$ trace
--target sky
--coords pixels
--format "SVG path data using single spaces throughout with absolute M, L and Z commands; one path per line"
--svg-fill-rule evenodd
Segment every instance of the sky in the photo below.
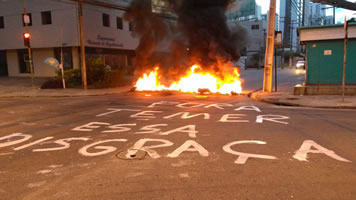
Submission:
M 354 17 L 356 17 L 356 11 L 352 11 L 343 9 L 340 9 L 340 8 L 336 10 L 336 21 L 343 24 L 344 18 L 346 15 L 348 19 Z M 268 0 L 256 0 L 257 4 L 261 6 L 262 8 L 262 13 L 267 13 L 267 12 L 269 8 L 270 1 Z M 332 9 L 328 9 L 326 14 L 331 16 L 333 14 Z M 279 0 L 277 0 L 277 13 L 279 13 Z M 352 3 L 352 0 L 348 0 L 351 1 Z

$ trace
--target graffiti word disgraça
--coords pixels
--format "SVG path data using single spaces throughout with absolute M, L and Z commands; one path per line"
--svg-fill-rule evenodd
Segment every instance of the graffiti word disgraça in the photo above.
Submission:
M 70 148 L 70 142 L 75 141 L 81 141 L 85 142 L 93 139 L 89 137 L 75 137 L 59 139 L 49 142 L 49 141 L 54 139 L 54 137 L 45 137 L 26 144 L 22 144 L 22 143 L 29 141 L 32 137 L 32 135 L 20 133 L 14 133 L 0 138 L 0 148 L 8 147 L 21 144 L 23 145 L 12 148 L 15 151 L 20 151 L 32 147 L 32 152 L 44 152 L 65 150 Z M 232 141 L 221 148 L 226 153 L 237 156 L 234 162 L 236 164 L 245 164 L 248 159 L 252 158 L 259 159 L 275 160 L 279 158 L 272 155 L 245 153 L 247 152 L 241 152 L 237 150 L 240 145 L 265 145 L 266 141 L 250 140 Z M 174 143 L 165 139 L 160 139 L 144 138 L 138 140 L 133 146 L 127 149 L 127 156 L 128 158 L 139 150 L 144 151 L 153 159 L 157 159 L 162 157 L 157 151 L 157 149 L 172 147 Z M 308 161 L 308 154 L 323 154 L 338 161 L 345 162 L 352 162 L 336 154 L 335 152 L 324 147 L 312 140 L 305 140 L 299 149 L 294 153 L 293 158 L 303 162 Z M 117 146 L 104 146 L 104 144 L 111 143 L 109 144 L 118 143 L 127 143 L 129 139 L 121 138 L 116 138 L 112 139 L 107 139 L 93 142 L 93 143 L 85 145 L 78 150 L 79 154 L 86 157 L 92 157 L 104 155 L 118 151 Z M 211 154 L 205 147 L 194 140 L 186 140 L 184 143 L 169 153 L 164 156 L 168 158 L 176 158 L 185 152 L 196 153 L 202 157 L 207 157 Z M 35 147 L 45 142 L 46 145 L 50 145 L 50 147 L 42 148 Z

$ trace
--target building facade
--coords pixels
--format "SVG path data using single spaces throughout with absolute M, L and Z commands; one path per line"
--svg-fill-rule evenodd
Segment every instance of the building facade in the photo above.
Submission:
M 80 47 L 79 11 L 77 3 L 69 0 L 52 1 L 46 0 L 30 0 L 26 6 L 27 12 L 30 17 L 29 32 L 32 35 L 30 41 L 32 50 L 34 75 L 37 77 L 49 77 L 55 75 L 55 71 L 43 62 L 47 57 L 54 57 L 60 61 L 63 60 L 63 65 L 65 69 L 80 68 Z M 113 69 L 127 67 L 131 65 L 131 60 L 135 54 L 135 50 L 139 41 L 132 36 L 132 28 L 131 24 L 122 19 L 126 10 L 106 8 L 87 4 L 83 4 L 83 25 L 84 39 L 86 51 L 86 59 L 96 58 L 100 58 L 104 65 L 110 65 Z M 23 21 L 24 5 L 24 0 L 12 0 L 10 1 L 0 1 L 0 74 L 4 76 L 17 77 L 25 77 L 30 76 L 27 47 L 25 47 L 22 35 L 25 31 L 25 26 Z M 107 3 L 113 3 L 128 6 L 130 2 L 126 0 L 116 1 L 111 1 L 106 0 Z
M 297 29 L 300 25 L 301 21 L 301 17 L 303 12 L 301 8 L 303 4 L 302 0 L 280 0 L 280 21 L 279 25 L 280 29 L 282 32 L 283 44 L 284 48 L 293 49 L 291 50 L 296 51 L 298 48 L 298 40 Z
M 326 17 L 326 6 L 325 4 L 315 3 L 310 3 L 309 12 L 309 25 L 311 26 L 326 25 L 324 24 L 324 20 Z

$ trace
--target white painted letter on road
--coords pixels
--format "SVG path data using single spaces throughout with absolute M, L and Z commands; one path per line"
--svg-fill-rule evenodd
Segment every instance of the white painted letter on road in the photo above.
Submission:
M 74 131 L 78 131 L 89 132 L 94 130 L 92 129 L 96 129 L 101 127 L 101 125 L 109 126 L 110 125 L 109 123 L 97 122 L 91 122 L 89 123 L 78 127 L 71 129 Z
M 236 159 L 235 164 L 245 164 L 248 158 L 253 158 L 268 159 L 272 160 L 273 159 L 277 159 L 276 157 L 268 155 L 254 154 L 239 152 L 232 150 L 231 147 L 235 145 L 242 144 L 266 144 L 266 142 L 262 141 L 238 141 L 227 144 L 223 148 L 223 150 L 228 153 L 239 156 L 237 160 Z
M 55 151 L 62 150 L 70 148 L 70 141 L 86 141 L 90 140 L 90 138 L 82 137 L 72 137 L 74 138 L 69 138 L 61 139 L 54 141 L 55 144 L 62 145 L 58 147 L 48 148 L 38 149 L 34 149 L 33 152 L 40 152 Z
M 167 157 L 174 158 L 178 157 L 181 153 L 185 151 L 194 152 L 199 152 L 200 155 L 204 157 L 210 156 L 209 155 L 209 153 L 205 148 L 195 141 L 191 140 L 189 140 L 187 141 L 173 152 L 168 155 Z
M 285 124 L 287 125 L 288 123 L 289 122 L 279 121 L 280 120 L 290 119 L 288 118 L 290 117 L 278 115 L 274 115 L 268 114 L 270 115 L 260 115 L 256 117 L 256 123 L 263 123 L 263 121 L 268 121 L 276 123 Z
M 248 120 L 242 120 L 239 118 L 246 116 L 245 114 L 225 114 L 227 115 L 223 115 L 219 121 L 219 122 L 223 122 L 238 123 L 247 123 L 250 121 Z
M 160 135 L 168 135 L 173 133 L 178 132 L 188 133 L 189 137 L 194 138 L 196 138 L 196 133 L 198 133 L 198 131 L 196 131 L 195 125 L 188 125 L 186 126 L 180 127 L 169 131 L 160 133 Z
M 292 157 L 300 161 L 308 161 L 307 158 L 307 154 L 310 153 L 324 154 L 336 160 L 344 162 L 352 162 L 339 156 L 333 151 L 327 149 L 323 147 L 315 142 L 311 140 L 305 140 L 299 150 L 294 153 L 296 154 Z M 313 147 L 317 150 L 311 150 L 311 149 Z
M 24 142 L 30 139 L 31 137 L 32 139 L 32 135 L 25 134 L 21 133 L 15 133 L 8 135 L 0 138 L 0 141 L 4 140 L 7 142 L 0 143 L 0 148 L 14 145 Z M 11 141 L 8 141 L 12 138 L 19 138 L 19 139 Z
M 239 111 L 244 110 L 252 111 L 261 112 L 261 111 L 258 107 L 254 106 L 242 106 L 240 107 L 235 109 L 235 111 Z
M 160 155 L 155 151 L 151 149 L 157 148 L 168 147 L 173 145 L 173 143 L 167 140 L 159 139 L 141 139 L 135 143 L 134 146 L 129 149 L 127 154 L 126 155 L 127 158 L 130 158 L 131 156 L 136 154 L 138 150 L 146 151 L 149 156 L 154 159 L 160 158 Z M 143 146 L 148 142 L 158 142 L 163 143 L 163 144 L 147 146 Z
M 125 142 L 128 140 L 126 139 L 108 139 L 110 140 L 106 140 L 93 143 L 89 145 L 87 145 L 83 147 L 78 151 L 81 155 L 89 157 L 104 155 L 115 151 L 117 150 L 117 148 L 112 146 L 96 146 L 96 145 L 105 143 L 114 142 Z M 92 147 L 94 147 L 94 149 L 102 150 L 104 150 L 99 152 L 93 153 L 88 152 L 88 149 Z
M 133 118 L 144 119 L 152 119 L 157 118 L 153 115 L 156 113 L 161 113 L 164 111 L 145 111 L 129 116 Z

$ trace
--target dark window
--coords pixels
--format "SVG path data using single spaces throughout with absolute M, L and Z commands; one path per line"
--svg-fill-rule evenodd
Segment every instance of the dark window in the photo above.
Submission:
M 27 15 L 29 16 L 30 24 L 29 22 L 28 26 L 32 26 L 32 17 L 31 13 L 27 13 Z M 25 26 L 24 17 L 23 13 L 22 16 L 23 26 Z
M 122 18 L 118 17 L 117 18 L 117 29 L 123 29 L 123 22 Z
M 252 25 L 251 28 L 253 30 L 259 29 L 259 25 Z
M 6 51 L 4 50 L 0 50 L 0 76 L 8 76 L 8 72 L 7 59 Z
M 51 11 L 47 11 L 45 12 L 41 12 L 42 23 L 43 25 L 52 24 L 52 22 Z
M 18 55 L 18 61 L 20 69 L 20 73 L 30 73 L 30 66 L 29 61 L 28 50 L 26 49 L 21 49 L 17 51 Z
M 106 27 L 110 27 L 110 16 L 108 14 L 104 14 L 102 15 L 103 21 L 103 26 Z
M 73 68 L 72 55 L 72 48 L 70 47 L 64 47 L 62 48 L 63 56 L 63 65 L 64 69 L 71 69 Z M 61 48 L 56 48 L 54 49 L 55 57 L 61 64 Z
M 134 26 L 132 22 L 129 22 L 129 31 L 133 31 Z
M 4 17 L 2 16 L 0 16 L 0 29 L 4 29 Z

